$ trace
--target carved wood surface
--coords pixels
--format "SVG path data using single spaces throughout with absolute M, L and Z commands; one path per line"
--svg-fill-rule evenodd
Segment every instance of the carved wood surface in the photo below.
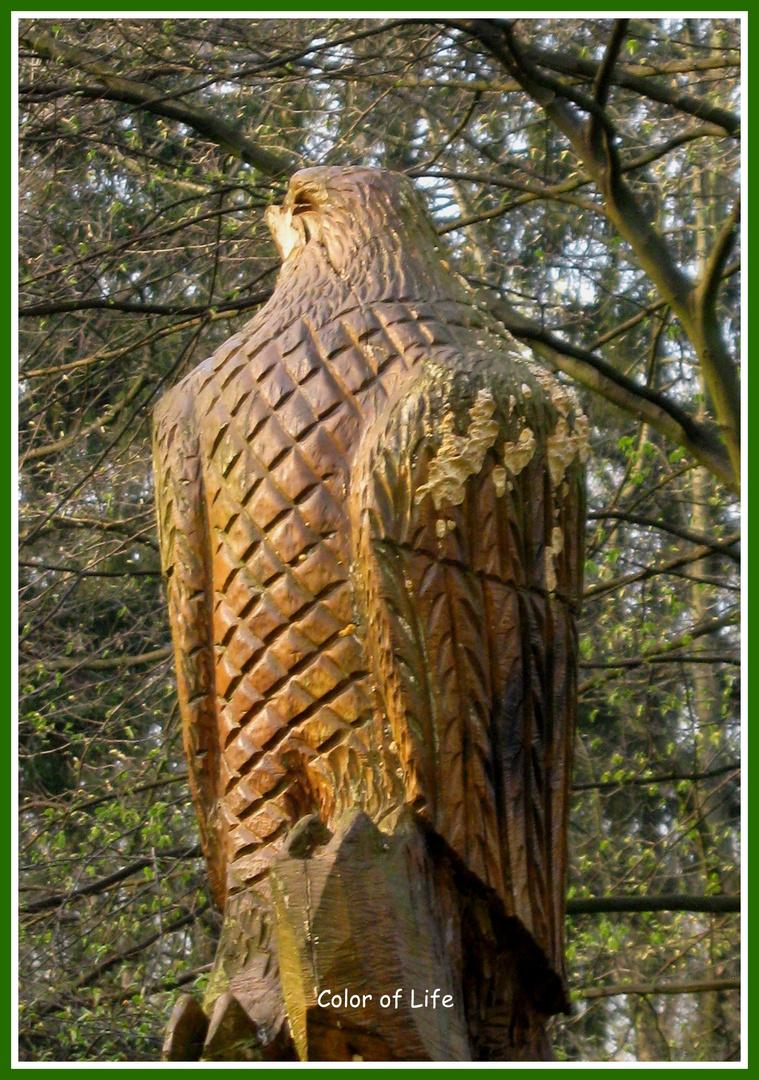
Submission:
M 461 981 L 461 965 L 450 962 L 457 935 L 450 932 L 459 923 L 450 882 L 429 856 L 423 834 L 409 817 L 404 817 L 391 837 L 380 831 L 362 811 L 355 811 L 343 817 L 335 834 L 316 847 L 296 856 L 289 840 L 272 868 L 272 899 L 277 918 L 279 963 L 288 1015 L 300 1058 L 306 1060 L 470 1060 L 470 1052 Z M 437 990 L 434 1008 L 422 1006 L 432 987 Z M 381 940 L 382 950 L 366 945 Z
M 155 414 L 155 470 L 162 564 L 166 576 L 186 753 L 209 875 L 220 905 L 249 892 L 265 910 L 271 864 L 296 821 L 315 813 L 330 831 L 357 809 L 389 833 L 404 805 L 441 841 L 454 864 L 497 897 L 506 918 L 514 916 L 555 975 L 543 1012 L 565 1006 L 562 960 L 567 811 L 575 714 L 575 610 L 581 587 L 585 418 L 554 379 L 525 360 L 515 343 L 490 322 L 440 260 L 435 233 L 408 181 L 378 170 L 316 169 L 294 175 L 283 209 L 270 210 L 270 222 L 285 259 L 273 298 L 251 322 L 164 398 Z M 275 980 L 276 964 L 270 927 L 265 934 Z M 248 1013 L 256 1012 L 259 991 L 250 991 Z

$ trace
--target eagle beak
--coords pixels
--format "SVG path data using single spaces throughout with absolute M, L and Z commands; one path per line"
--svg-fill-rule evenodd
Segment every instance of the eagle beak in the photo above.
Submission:
M 281 207 L 275 205 L 268 207 L 265 213 L 265 221 L 272 234 L 283 262 L 295 251 L 299 252 L 313 238 L 318 238 L 321 233 L 316 212 L 317 207 L 305 193 L 299 190 L 296 195 L 291 189 Z
M 291 209 L 274 205 L 266 209 L 264 217 L 267 225 L 272 235 L 283 263 L 295 249 L 304 246 L 306 241 L 305 233 L 300 222 L 294 223 Z

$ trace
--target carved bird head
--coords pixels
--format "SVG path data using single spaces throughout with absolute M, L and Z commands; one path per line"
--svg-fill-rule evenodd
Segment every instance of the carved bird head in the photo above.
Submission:
M 326 260 L 338 275 L 352 284 L 371 278 L 387 279 L 409 272 L 417 276 L 421 269 L 428 282 L 448 276 L 441 262 L 440 244 L 421 197 L 406 176 L 385 170 L 360 167 L 318 167 L 298 171 L 292 177 L 282 206 L 270 206 L 264 218 L 272 233 L 283 261 L 283 273 L 311 256 Z M 449 277 L 445 291 L 451 291 Z

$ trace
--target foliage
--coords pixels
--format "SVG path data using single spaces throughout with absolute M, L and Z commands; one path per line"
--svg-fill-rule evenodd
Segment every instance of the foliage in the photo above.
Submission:
M 32 1061 L 155 1060 L 176 987 L 198 985 L 213 955 L 220 920 L 209 900 L 186 783 L 154 526 L 149 442 L 151 409 L 162 393 L 253 315 L 271 289 L 278 260 L 262 220 L 265 206 L 282 196 L 291 169 L 314 164 L 378 163 L 409 173 L 426 197 L 455 267 L 521 340 L 575 383 L 592 423 L 585 609 L 581 626 L 580 713 L 571 837 L 570 911 L 585 897 L 675 897 L 667 911 L 576 913 L 567 924 L 574 1014 L 553 1024 L 557 1054 L 566 1060 L 730 1060 L 739 1056 L 737 916 L 726 911 L 690 911 L 687 901 L 738 893 L 738 315 L 739 23 L 736 19 L 550 20 L 224 19 L 86 19 L 21 22 L 19 238 L 20 628 L 20 1057 Z

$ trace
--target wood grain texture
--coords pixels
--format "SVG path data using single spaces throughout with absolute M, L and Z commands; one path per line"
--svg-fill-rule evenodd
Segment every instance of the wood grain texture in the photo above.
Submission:
M 375 674 L 407 780 L 407 798 L 473 874 L 501 897 L 507 915 L 517 915 L 563 979 L 564 883 L 567 857 L 566 831 L 574 718 L 575 653 L 574 612 L 578 594 L 581 550 L 570 540 L 550 568 L 556 582 L 547 589 L 547 550 L 558 528 L 563 537 L 577 527 L 582 501 L 579 470 L 572 466 L 564 490 L 553 488 L 547 464 L 547 435 L 559 419 L 546 390 L 528 375 L 509 372 L 508 358 L 491 359 L 472 341 L 451 359 L 449 385 L 439 363 L 431 376 L 423 374 L 366 437 L 358 458 L 353 503 L 353 524 Z M 467 479 L 462 503 L 439 512 L 424 491 L 445 413 L 454 409 L 463 432 L 477 394 L 493 395 L 499 430 L 479 472 Z M 492 477 L 502 449 L 529 424 L 537 446 L 529 463 L 500 495 Z M 529 396 L 512 403 L 514 378 L 530 379 Z
M 456 948 L 457 914 L 450 880 L 431 859 L 424 835 L 410 813 L 403 814 L 392 834 L 381 832 L 364 812 L 357 810 L 344 816 L 335 832 L 304 853 L 295 854 L 289 841 L 275 861 L 272 871 L 272 900 L 277 917 L 280 969 L 293 1035 L 301 1060 L 415 1060 L 438 1061 L 471 1059 L 460 978 L 461 964 L 450 964 L 451 950 Z M 417 1007 L 431 987 L 437 989 L 436 1008 Z M 395 997 L 393 1006 L 381 1004 L 382 993 Z M 366 945 L 381 940 L 382 950 Z
M 221 907 L 225 896 L 226 854 L 223 832 L 218 828 L 219 814 L 217 779 L 220 759 L 219 732 L 216 712 L 212 622 L 212 600 L 208 570 L 211 557 L 204 494 L 203 474 L 190 404 L 184 395 L 170 394 L 160 403 L 154 418 L 154 467 L 159 539 L 163 572 L 166 580 L 185 752 L 188 760 L 190 784 L 199 822 L 201 842 L 206 858 L 212 889 Z
M 406 806 L 469 887 L 483 891 L 490 918 L 517 929 L 522 960 L 532 952 L 548 991 L 524 985 L 545 1014 L 563 1007 L 563 936 L 567 814 L 575 717 L 576 609 L 581 590 L 585 418 L 553 378 L 525 361 L 514 342 L 485 315 L 440 260 L 436 235 L 409 182 L 380 170 L 318 169 L 295 174 L 283 207 L 267 214 L 285 260 L 272 299 L 253 320 L 166 396 L 155 413 L 156 496 L 185 742 L 204 852 L 219 903 L 265 910 L 271 865 L 296 822 L 314 813 L 330 832 L 357 810 L 389 835 Z M 275 938 L 269 926 L 264 951 L 276 976 Z M 254 1021 L 263 982 L 245 1005 Z M 223 935 L 219 955 L 234 949 Z

